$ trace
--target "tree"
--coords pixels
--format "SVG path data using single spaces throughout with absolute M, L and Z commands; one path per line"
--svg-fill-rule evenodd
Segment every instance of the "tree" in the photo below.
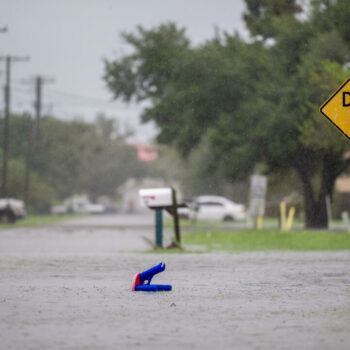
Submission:
M 327 227 L 326 196 L 332 197 L 336 178 L 349 167 L 349 161 L 345 156 L 349 146 L 346 140 L 320 116 L 318 109 L 321 103 L 346 77 L 348 73 L 344 70 L 343 65 L 348 56 L 348 51 L 339 34 L 334 33 L 334 28 L 323 30 L 312 21 L 301 22 L 290 15 L 271 19 L 268 28 L 274 27 L 274 43 L 265 49 L 268 56 L 265 67 L 267 73 L 262 81 L 257 81 L 255 94 L 243 102 L 240 108 L 242 115 L 255 123 L 254 130 L 250 130 L 248 138 L 240 136 L 236 128 L 229 123 L 230 118 L 222 119 L 213 132 L 213 146 L 217 145 L 217 154 L 224 149 L 234 149 L 232 156 L 239 160 L 243 158 L 263 162 L 268 166 L 267 171 L 273 172 L 294 167 L 303 185 L 306 222 L 307 227 Z M 239 144 L 244 145 L 241 153 L 240 148 Z M 255 148 L 259 144 L 259 151 Z
M 184 29 L 178 29 L 174 23 L 162 24 L 154 30 L 145 30 L 142 26 L 138 26 L 136 34 L 130 33 L 126 33 L 122 34 L 123 39 L 135 48 L 135 52 L 120 59 L 110 61 L 105 58 L 105 73 L 104 78 L 109 88 L 113 93 L 116 98 L 120 97 L 129 102 L 134 96 L 138 101 L 153 98 L 157 99 L 161 96 L 166 95 L 166 90 L 168 86 L 168 82 L 175 78 L 177 72 L 173 69 L 178 65 L 176 63 L 183 52 L 189 48 L 189 40 L 186 38 Z
M 296 0 L 246 0 L 247 11 L 242 15 L 250 32 L 254 36 L 260 36 L 265 39 L 275 36 L 276 30 L 274 19 L 282 17 L 293 17 L 303 10 Z
M 327 227 L 326 202 L 326 196 L 332 197 L 335 181 L 338 176 L 348 168 L 349 160 L 344 156 L 349 147 L 347 141 L 333 129 L 325 119 L 321 118 L 318 109 L 321 103 L 346 77 L 348 73 L 343 69 L 343 65 L 349 57 L 349 53 L 339 34 L 335 32 L 334 28 L 323 28 L 317 25 L 320 19 L 321 11 L 320 7 L 314 4 L 313 12 L 318 12 L 317 18 L 313 15 L 308 22 L 301 22 L 295 19 L 288 21 L 283 18 L 279 18 L 279 28 L 275 38 L 275 45 L 271 48 L 272 60 L 274 64 L 273 70 L 279 72 L 274 81 L 281 86 L 280 95 L 280 109 L 273 108 L 279 113 L 272 118 L 277 126 L 281 121 L 281 115 L 288 128 L 284 131 L 266 135 L 277 141 L 275 145 L 287 155 L 287 160 L 283 155 L 272 152 L 268 153 L 269 159 L 265 159 L 269 165 L 283 166 L 287 162 L 295 168 L 303 185 L 306 217 L 306 226 L 311 227 Z M 274 101 L 274 96 L 269 96 L 261 95 L 267 100 Z M 324 19 L 329 14 L 322 12 Z
M 86 191 L 92 198 L 96 198 L 102 195 L 108 195 L 113 197 L 116 189 L 126 181 L 130 177 L 138 178 L 146 173 L 145 165 L 138 160 L 135 148 L 125 142 L 125 139 L 130 133 L 121 133 L 115 119 L 107 117 L 103 115 L 98 115 L 92 127 L 92 132 L 90 136 L 90 141 L 84 154 L 83 159 L 82 167 L 79 172 L 80 174 L 80 183 L 81 189 Z
M 41 212 L 39 213 L 47 212 L 50 206 L 57 198 L 57 194 L 54 188 L 50 186 L 47 182 L 40 178 L 35 173 L 31 172 L 31 189 L 29 195 L 29 203 L 26 203 L 28 212 Z M 24 199 L 23 195 L 25 167 L 24 162 L 19 159 L 10 158 L 8 168 L 8 192 L 12 198 Z M 2 152 L 0 150 L 0 161 L 2 157 Z
M 157 141 L 175 145 L 183 155 L 188 155 L 194 147 L 198 145 L 201 139 L 211 125 L 215 123 L 221 111 L 232 112 L 246 91 L 253 89 L 253 73 L 251 61 L 255 61 L 254 56 L 248 54 L 249 48 L 238 36 L 232 37 L 227 36 L 222 40 L 218 37 L 197 48 L 191 48 L 183 30 L 177 28 L 174 24 L 170 23 L 150 30 L 138 27 L 136 34 L 124 34 L 124 39 L 134 47 L 134 53 L 116 60 L 105 61 L 105 78 L 107 85 L 116 98 L 122 98 L 129 101 L 134 97 L 138 100 L 149 99 L 152 103 L 151 107 L 145 109 L 142 116 L 144 122 L 153 121 L 159 126 L 160 130 Z M 241 75 L 242 70 L 249 75 L 249 79 Z M 228 48 L 223 44 L 225 40 L 229 41 Z M 128 82 L 126 86 L 126 76 Z
M 35 141 L 35 146 L 32 157 L 31 188 L 27 205 L 37 211 L 48 211 L 53 201 L 62 199 L 77 193 L 87 193 L 93 198 L 103 195 L 114 196 L 116 188 L 124 182 L 130 176 L 137 177 L 142 176 L 147 170 L 144 164 L 138 161 L 136 151 L 131 145 L 127 144 L 126 139 L 129 134 L 120 131 L 114 118 L 99 115 L 94 123 L 89 123 L 77 120 L 65 121 L 50 117 L 43 117 L 41 123 L 41 138 Z M 24 186 L 24 161 L 27 144 L 27 137 L 30 127 L 30 119 L 25 115 L 12 115 L 11 133 L 9 179 L 9 187 L 11 195 L 18 198 L 23 198 Z M 0 119 L 0 132 L 2 124 Z
M 344 18 L 340 23 L 336 23 L 335 16 L 344 9 L 344 1 L 314 1 L 308 18 L 301 20 L 295 16 L 302 10 L 295 0 L 247 0 L 246 21 L 253 37 L 250 43 L 245 42 L 236 35 L 221 34 L 198 47 L 179 46 L 177 41 L 168 41 L 169 52 L 176 52 L 176 59 L 157 63 L 149 57 L 160 57 L 157 53 L 160 49 L 157 41 L 147 41 L 148 37 L 163 37 L 168 30 L 166 25 L 146 31 L 138 29 L 138 34 L 127 40 L 135 49 L 135 54 L 113 61 L 106 61 L 106 82 L 117 98 L 121 96 L 149 99 L 153 103 L 143 114 L 144 121 L 154 120 L 160 129 L 158 140 L 163 143 L 174 144 L 185 157 L 206 137 L 210 137 L 213 155 L 209 170 L 221 168 L 229 179 L 245 178 L 258 162 L 264 162 L 266 172 L 294 168 L 303 184 L 307 227 L 325 227 L 327 223 L 325 197 L 332 194 L 336 178 L 348 168 L 349 160 L 344 156 L 349 147 L 345 139 L 322 118 L 318 111 L 320 104 L 345 78 L 348 72 L 343 68 L 349 57 L 348 44 L 348 24 Z M 123 77 L 133 72 L 129 85 L 134 89 L 125 89 Z M 161 68 L 163 64 L 168 64 L 166 79 Z M 179 30 L 172 25 L 172 32 L 179 34 Z M 114 71 L 109 69 L 114 65 L 120 69 Z M 127 67 L 121 67 L 125 59 L 128 63 Z M 140 67 L 148 67 L 146 75 Z
M 81 121 L 73 121 L 67 122 L 51 118 L 44 118 L 42 122 L 42 136 L 37 148 L 36 158 L 34 160 L 34 169 L 50 183 L 55 184 L 61 199 L 73 194 L 85 192 L 94 198 L 103 195 L 114 196 L 116 188 L 122 184 L 129 176 L 139 176 L 145 171 L 143 165 L 137 159 L 136 150 L 125 142 L 126 135 L 121 133 L 114 119 L 99 114 L 94 123 L 89 123 Z

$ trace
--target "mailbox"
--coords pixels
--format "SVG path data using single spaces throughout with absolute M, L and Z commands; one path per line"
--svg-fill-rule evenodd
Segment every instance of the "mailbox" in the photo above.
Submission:
M 184 204 L 178 205 L 176 197 L 176 191 L 170 187 L 165 188 L 139 189 L 139 194 L 142 205 L 146 205 L 149 209 L 155 210 L 155 217 L 156 225 L 155 229 L 156 237 L 156 246 L 162 247 L 163 226 L 162 211 L 164 208 L 173 217 L 175 236 L 175 242 L 172 243 L 171 247 L 181 247 L 180 229 L 177 208 L 185 205 Z
M 143 189 L 139 190 L 140 199 L 142 204 L 152 209 L 159 209 L 169 207 L 173 205 L 173 201 L 172 188 L 168 187 L 170 188 L 161 188 L 147 189 Z

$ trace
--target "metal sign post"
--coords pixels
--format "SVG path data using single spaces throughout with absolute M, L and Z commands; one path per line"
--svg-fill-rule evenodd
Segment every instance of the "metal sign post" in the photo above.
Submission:
M 254 218 L 255 224 L 258 229 L 262 229 L 262 219 L 265 213 L 266 198 L 267 184 L 267 177 L 260 175 L 253 175 L 251 178 L 250 190 L 249 213 L 252 218 Z
M 159 209 L 155 210 L 155 237 L 156 247 L 162 248 L 163 244 L 163 220 L 162 209 Z

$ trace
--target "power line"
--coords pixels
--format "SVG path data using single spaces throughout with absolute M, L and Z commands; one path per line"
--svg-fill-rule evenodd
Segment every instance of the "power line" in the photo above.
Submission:
M 70 103 L 77 104 L 92 105 L 96 107 L 100 106 L 111 107 L 118 101 L 114 100 L 104 100 L 104 99 L 70 92 L 56 89 L 49 88 L 45 90 L 48 95 L 54 95 L 56 99 L 64 99 L 66 103 Z M 19 82 L 14 82 L 14 84 L 18 90 L 24 93 L 30 94 L 31 92 L 27 90 L 20 87 L 24 81 L 22 80 Z M 127 108 L 130 109 L 130 107 Z
M 90 96 L 86 96 L 69 92 L 64 91 L 60 90 L 52 89 L 48 89 L 48 92 L 65 96 L 70 98 L 81 99 L 91 102 L 91 103 L 109 105 L 113 104 L 116 101 L 110 100 L 112 101 L 105 100 Z
M 32 96 L 32 89 L 28 88 L 20 87 L 18 85 L 14 84 L 12 84 L 13 86 L 13 90 L 14 90 L 20 93 Z
M 94 97 L 51 88 L 50 87 L 45 90 L 46 99 L 51 105 L 50 112 L 46 112 L 52 115 L 52 106 L 55 105 L 55 112 L 59 114 L 58 117 L 63 117 L 64 119 L 79 116 L 83 116 L 87 114 L 91 116 L 91 111 L 95 109 L 95 113 L 104 111 L 108 113 L 112 113 L 130 118 L 135 116 L 135 113 L 140 114 L 140 106 L 133 106 L 128 105 L 123 108 L 117 101 L 113 100 L 108 101 L 103 99 Z M 23 88 L 23 84 L 28 82 L 28 80 L 14 80 L 13 84 L 16 91 L 22 95 L 21 103 L 16 106 L 20 109 L 23 109 L 23 105 L 30 104 L 27 100 L 28 96 L 32 94 L 32 91 L 25 88 Z M 56 107 L 60 105 L 65 106 L 64 110 Z M 20 102 L 17 99 L 16 102 Z M 33 82 L 32 78 L 31 82 Z

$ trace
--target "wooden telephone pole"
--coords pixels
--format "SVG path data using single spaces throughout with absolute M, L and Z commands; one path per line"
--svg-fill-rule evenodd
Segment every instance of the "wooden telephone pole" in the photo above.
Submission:
M 26 156 L 25 170 L 24 193 L 24 200 L 27 204 L 29 199 L 30 181 L 30 176 L 32 161 L 32 157 L 33 151 L 35 147 L 35 143 L 40 137 L 40 125 L 42 105 L 42 87 L 44 83 L 50 83 L 55 80 L 47 78 L 39 75 L 34 78 L 35 84 L 35 100 L 34 104 L 35 112 L 35 119 L 34 124 L 30 119 L 30 125 L 29 129 Z
M 4 57 L 0 57 L 0 60 L 6 62 L 6 83 L 4 92 L 5 108 L 4 114 L 3 137 L 3 142 L 2 149 L 3 153 L 2 166 L 2 181 L 0 193 L 2 197 L 8 197 L 7 184 L 7 179 L 8 157 L 9 130 L 10 106 L 11 96 L 10 92 L 11 72 L 11 62 L 24 62 L 29 60 L 28 56 L 24 57 L 12 56 L 8 56 Z

